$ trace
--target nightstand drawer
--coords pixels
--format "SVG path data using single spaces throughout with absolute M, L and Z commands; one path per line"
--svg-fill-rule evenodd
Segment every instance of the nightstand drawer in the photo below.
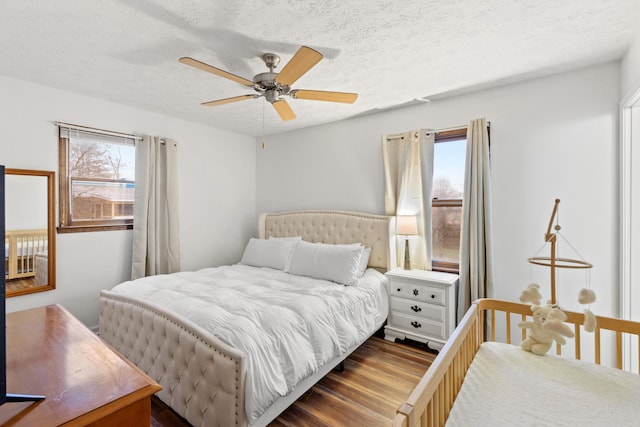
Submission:
M 423 301 L 440 305 L 445 305 L 445 290 L 443 289 L 430 287 L 416 284 L 397 281 L 393 281 L 390 285 L 391 296 L 397 296 L 403 298 L 409 298 L 415 300 Z
M 399 314 L 405 314 L 418 317 L 425 318 L 438 322 L 444 322 L 446 318 L 446 308 L 443 306 L 435 305 L 419 301 L 414 301 L 392 297 L 391 300 L 391 307 L 392 315 Z
M 428 336 L 435 339 L 444 340 L 446 339 L 445 334 L 445 328 L 443 323 L 431 321 L 427 319 L 414 316 L 410 316 L 402 314 L 393 313 L 392 318 L 392 325 L 400 327 L 409 333 L 425 336 Z

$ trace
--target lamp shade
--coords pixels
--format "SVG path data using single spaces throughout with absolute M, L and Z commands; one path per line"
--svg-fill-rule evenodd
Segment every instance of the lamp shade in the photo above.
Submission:
M 418 235 L 417 217 L 415 216 L 402 215 L 396 217 L 396 233 L 399 235 Z

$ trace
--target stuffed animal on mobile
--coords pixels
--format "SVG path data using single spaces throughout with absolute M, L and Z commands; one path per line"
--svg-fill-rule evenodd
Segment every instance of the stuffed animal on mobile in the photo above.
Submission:
M 574 334 L 566 324 L 564 324 L 562 319 L 566 319 L 566 315 L 559 309 L 551 304 L 540 306 L 534 304 L 531 308 L 533 321 L 524 321 L 519 323 L 519 327 L 525 329 L 530 329 L 529 335 L 521 344 L 521 348 L 538 355 L 545 355 L 551 347 L 554 341 L 561 345 L 566 343 L 565 337 L 573 338 Z
M 593 332 L 596 328 L 597 322 L 595 315 L 587 307 L 584 311 L 584 315 L 585 319 L 583 324 L 585 331 L 589 332 Z M 596 301 L 595 293 L 590 289 L 583 288 L 579 294 L 578 301 L 580 304 L 587 305 L 592 303 Z
M 522 292 L 520 296 L 520 301 L 524 303 L 528 303 L 534 305 L 540 305 L 542 297 L 539 285 L 532 283 L 524 290 Z

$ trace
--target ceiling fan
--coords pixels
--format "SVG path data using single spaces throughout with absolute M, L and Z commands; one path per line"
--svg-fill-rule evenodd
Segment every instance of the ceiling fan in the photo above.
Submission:
M 251 81 L 189 57 L 180 57 L 179 62 L 193 67 L 231 80 L 254 89 L 257 93 L 216 100 L 202 103 L 205 106 L 214 106 L 263 97 L 272 104 L 277 113 L 283 121 L 291 120 L 297 117 L 288 103 L 281 97 L 286 96 L 296 99 L 302 99 L 346 103 L 354 103 L 358 95 L 354 93 L 296 89 L 291 89 L 291 85 L 320 61 L 324 57 L 320 53 L 306 46 L 302 46 L 282 69 L 279 73 L 274 72 L 280 61 L 280 57 L 272 52 L 262 55 L 263 60 L 270 71 L 256 74 Z

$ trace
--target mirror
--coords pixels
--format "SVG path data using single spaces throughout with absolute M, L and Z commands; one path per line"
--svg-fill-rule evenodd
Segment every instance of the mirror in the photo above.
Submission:
M 5 168 L 5 261 L 6 297 L 10 297 L 55 289 L 55 251 L 54 196 L 55 192 L 54 181 L 55 172 Z

